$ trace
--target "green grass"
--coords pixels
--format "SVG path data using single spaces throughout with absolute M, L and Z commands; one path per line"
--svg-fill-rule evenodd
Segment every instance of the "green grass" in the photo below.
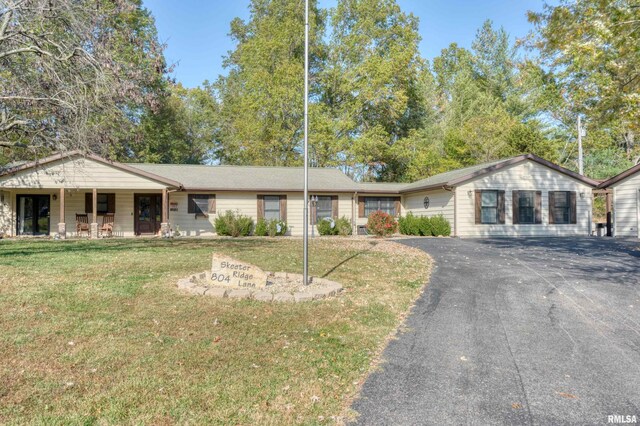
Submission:
M 192 240 L 113 240 L 103 241 L 0 241 L 0 424 L 260 424 L 335 423 L 331 416 L 343 416 L 389 334 L 395 330 L 428 279 L 429 259 L 419 252 L 393 252 L 371 249 L 371 243 L 346 240 L 313 240 L 310 250 L 310 273 L 342 282 L 347 291 L 337 299 L 299 304 L 272 304 L 191 296 L 175 290 L 176 279 L 209 268 L 212 251 L 222 252 L 270 270 L 301 271 L 301 241 L 289 239 Z

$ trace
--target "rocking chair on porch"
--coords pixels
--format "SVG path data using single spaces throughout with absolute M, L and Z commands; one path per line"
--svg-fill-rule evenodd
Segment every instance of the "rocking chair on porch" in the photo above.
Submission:
M 108 236 L 108 237 L 112 237 L 113 233 L 114 221 L 114 214 L 110 213 L 106 213 L 108 214 L 103 215 L 102 225 L 99 229 L 99 235 L 103 237 Z
M 78 236 L 81 236 L 82 232 L 86 232 L 88 237 L 90 236 L 90 226 L 88 220 L 88 215 L 86 214 L 76 214 L 76 232 Z

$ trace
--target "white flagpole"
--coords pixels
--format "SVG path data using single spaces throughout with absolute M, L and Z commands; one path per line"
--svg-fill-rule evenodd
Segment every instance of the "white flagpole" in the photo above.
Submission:
M 309 216 L 308 176 L 308 84 L 309 62 L 309 0 L 305 0 L 305 50 L 304 73 L 304 212 L 303 217 L 304 223 L 303 246 L 303 280 L 305 285 L 309 284 L 308 275 L 308 238 Z

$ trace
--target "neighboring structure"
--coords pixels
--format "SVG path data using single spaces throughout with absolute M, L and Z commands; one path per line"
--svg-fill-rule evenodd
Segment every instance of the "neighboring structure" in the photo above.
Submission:
M 640 238 L 640 164 L 639 164 L 600 184 L 598 188 L 611 190 L 613 198 L 613 232 L 614 236 L 625 237 L 635 237 Z
M 303 168 L 140 164 L 123 164 L 106 160 L 97 156 L 72 152 L 12 167 L 0 173 L 0 230 L 10 235 L 75 235 L 76 215 L 88 214 L 94 237 L 103 215 L 114 214 L 114 236 L 155 235 L 179 228 L 182 235 L 193 236 L 215 235 L 214 222 L 216 216 L 230 209 L 255 218 L 275 218 L 288 221 L 291 235 L 303 235 Z M 411 212 L 417 215 L 443 215 L 451 222 L 453 235 L 468 236 L 590 235 L 591 231 L 591 192 L 596 182 L 533 155 L 522 156 L 448 172 L 409 184 L 395 183 L 356 183 L 337 169 L 310 168 L 311 222 L 317 218 L 345 216 L 351 220 L 355 231 L 366 223 L 368 215 L 373 211 L 382 210 L 397 216 Z

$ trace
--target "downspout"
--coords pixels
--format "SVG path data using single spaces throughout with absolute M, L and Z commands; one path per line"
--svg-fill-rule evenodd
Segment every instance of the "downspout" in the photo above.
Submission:
M 355 238 L 357 235 L 357 227 L 356 216 L 357 200 L 358 192 L 356 191 L 353 196 L 352 203 L 352 233 Z
M 453 225 L 453 237 L 457 237 L 458 235 L 458 227 L 457 200 L 455 188 L 456 187 L 451 187 L 443 186 L 442 189 L 444 190 L 452 193 L 453 201 L 454 212 Z

